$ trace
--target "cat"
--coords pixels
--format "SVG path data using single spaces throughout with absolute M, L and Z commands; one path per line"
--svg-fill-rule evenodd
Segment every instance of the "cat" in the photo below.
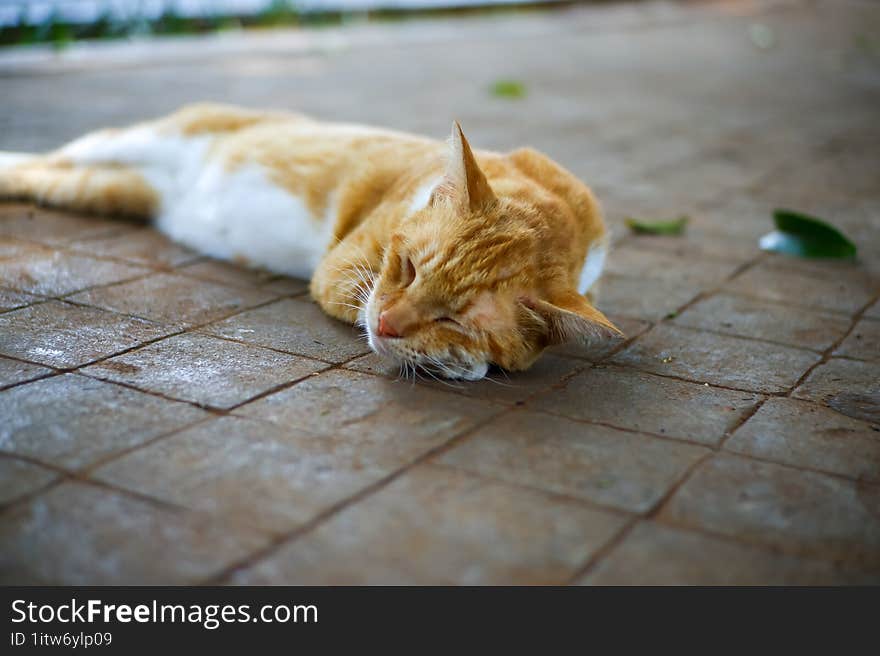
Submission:
M 0 159 L 0 198 L 24 199 L 71 210 L 149 218 L 169 238 L 208 255 L 310 280 L 310 294 L 328 315 L 364 327 L 370 347 L 379 355 L 453 379 L 478 380 L 494 365 L 510 371 L 527 370 L 547 347 L 567 341 L 620 335 L 620 331 L 590 301 L 607 252 L 607 232 L 593 193 L 571 173 L 534 149 L 524 148 L 505 154 L 472 150 L 457 122 L 447 143 L 384 129 L 319 121 L 293 113 L 254 111 L 225 105 L 201 104 L 187 106 L 164 118 L 126 128 L 95 131 L 45 155 L 4 154 Z

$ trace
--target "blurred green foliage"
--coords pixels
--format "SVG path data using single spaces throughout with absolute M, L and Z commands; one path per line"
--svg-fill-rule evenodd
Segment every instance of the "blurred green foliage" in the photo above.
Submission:
M 140 16 L 128 19 L 113 18 L 108 11 L 94 22 L 87 24 L 74 24 L 65 22 L 55 13 L 50 14 L 47 20 L 39 25 L 30 25 L 21 20 L 18 25 L 0 26 L 0 46 L 42 43 L 62 48 L 74 40 L 95 39 L 118 39 L 144 35 L 176 35 L 195 34 L 246 27 L 271 27 L 297 25 L 301 24 L 300 15 L 289 0 L 274 0 L 267 8 L 258 14 L 246 16 L 211 15 L 192 17 L 181 16 L 169 7 L 158 18 L 151 20 Z
M 142 16 L 126 19 L 115 18 L 108 12 L 90 24 L 67 23 L 56 13 L 50 14 L 46 21 L 39 25 L 26 24 L 23 8 L 21 18 L 16 25 L 0 26 L 0 46 L 36 44 L 51 44 L 54 48 L 62 49 L 76 40 L 119 39 L 147 35 L 184 35 L 245 28 L 268 28 L 297 26 L 316 27 L 339 25 L 352 20 L 387 21 L 477 13 L 524 12 L 545 10 L 549 7 L 570 4 L 565 0 L 527 4 L 415 9 L 379 9 L 355 12 L 325 11 L 305 11 L 297 8 L 294 0 L 273 0 L 264 10 L 256 14 L 240 16 L 220 15 L 208 15 L 196 17 L 185 17 L 168 8 L 156 19 L 148 19 Z

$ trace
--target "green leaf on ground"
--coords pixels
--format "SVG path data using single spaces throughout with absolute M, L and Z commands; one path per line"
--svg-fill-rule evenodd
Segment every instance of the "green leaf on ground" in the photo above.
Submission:
M 688 216 L 683 216 L 669 220 L 661 220 L 649 221 L 632 218 L 627 218 L 625 223 L 633 232 L 641 234 L 664 235 L 678 235 L 682 234 L 689 220 Z
M 526 88 L 523 83 L 515 80 L 498 80 L 492 84 L 490 90 L 492 95 L 497 97 L 511 99 L 518 99 L 526 96 Z
M 761 249 L 804 258 L 850 258 L 855 257 L 857 250 L 856 246 L 838 230 L 821 219 L 787 209 L 776 209 L 773 214 L 776 230 L 761 237 L 759 243 Z

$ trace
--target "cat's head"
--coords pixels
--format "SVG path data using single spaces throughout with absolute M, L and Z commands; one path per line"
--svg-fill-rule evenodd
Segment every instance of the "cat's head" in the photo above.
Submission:
M 426 206 L 401 224 L 384 253 L 384 262 L 367 301 L 363 317 L 371 347 L 381 355 L 422 367 L 445 377 L 476 380 L 485 376 L 491 363 L 512 371 L 529 367 L 546 347 L 563 342 L 619 333 L 612 323 L 575 290 L 570 269 L 570 255 L 547 251 L 554 240 L 544 234 L 547 223 L 539 205 L 505 196 L 496 197 L 457 123 L 453 127 L 449 160 L 443 181 L 434 189 Z

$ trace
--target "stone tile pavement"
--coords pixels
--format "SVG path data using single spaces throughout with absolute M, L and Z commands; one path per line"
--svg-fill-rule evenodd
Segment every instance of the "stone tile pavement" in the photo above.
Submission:
M 148 228 L 15 204 L 0 205 L 0 580 L 7 583 L 354 583 L 796 584 L 880 582 L 880 40 L 880 9 L 875 2 L 607 3 L 548 12 L 236 36 L 207 40 L 76 48 L 61 55 L 24 51 L 0 53 L 0 149 L 46 149 L 92 128 L 165 112 L 184 102 L 205 99 L 294 108 L 329 118 L 370 122 L 441 136 L 455 116 L 478 146 L 505 149 L 529 143 L 548 152 L 595 187 L 612 225 L 615 245 L 599 302 L 629 336 L 619 343 L 554 349 L 532 371 L 471 384 L 403 381 L 372 355 L 354 330 L 326 318 L 307 297 L 305 283 L 211 261 L 165 241 Z M 860 245 L 856 263 L 801 261 L 763 254 L 755 246 L 775 206 L 789 206 L 832 219 Z M 693 219 L 683 237 L 634 237 L 622 225 L 626 215 L 656 218 L 686 213 Z M 493 99 L 486 89 L 500 77 L 522 80 L 529 94 L 521 100 Z

